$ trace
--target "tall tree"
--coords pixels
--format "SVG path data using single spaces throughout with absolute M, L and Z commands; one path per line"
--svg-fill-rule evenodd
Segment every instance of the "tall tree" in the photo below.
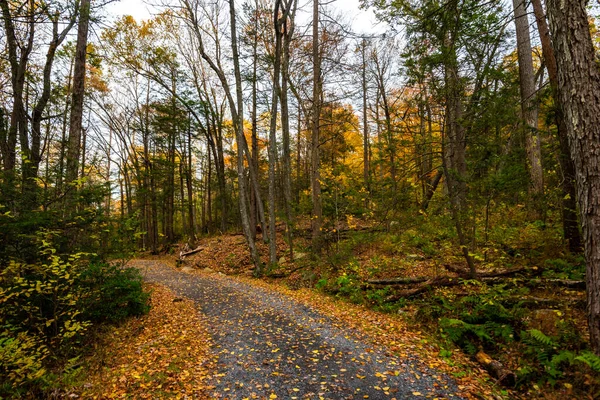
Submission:
M 537 197 L 536 201 L 536 205 L 539 210 L 539 196 L 543 194 L 543 175 L 541 153 L 541 146 L 538 131 L 538 105 L 535 81 L 532 52 L 528 19 L 525 0 L 513 0 L 513 4 L 515 20 L 520 83 L 521 103 L 521 108 L 522 116 L 526 129 L 525 134 L 527 158 L 532 190 L 533 194 Z
M 22 181 L 21 190 L 20 209 L 29 210 L 38 208 L 38 173 L 42 158 L 43 146 L 49 148 L 47 143 L 43 142 L 42 122 L 45 117 L 52 91 L 52 73 L 57 51 L 75 23 L 78 10 L 77 1 L 72 8 L 57 3 L 56 10 L 49 6 L 40 7 L 33 1 L 26 1 L 20 8 L 6 1 L 1 1 L 2 17 L 10 67 L 13 103 L 10 126 L 0 138 L 0 150 L 3 160 L 5 194 L 13 191 L 14 187 L 17 137 L 20 145 Z M 39 46 L 38 36 L 44 35 L 44 30 L 39 28 L 42 23 L 48 23 L 51 27 L 42 74 L 40 93 L 36 96 L 29 93 L 27 82 L 35 74 L 31 56 Z M 31 117 L 29 117 L 27 108 L 31 105 L 32 109 Z M 69 15 L 63 10 L 69 10 Z
M 312 104 L 311 114 L 312 116 L 311 127 L 311 184 L 312 216 L 311 220 L 312 230 L 312 242 L 313 250 L 317 253 L 321 252 L 322 242 L 322 230 L 323 218 L 321 194 L 319 149 L 320 147 L 320 120 L 322 93 L 321 68 L 321 58 L 319 40 L 319 0 L 313 0 L 312 31 L 312 47 L 313 81 Z
M 78 28 L 73 80 L 71 109 L 67 153 L 66 181 L 72 184 L 78 177 L 80 152 L 82 132 L 83 113 L 85 89 L 86 63 L 88 35 L 88 30 L 90 15 L 90 0 L 81 0 L 78 24 Z M 76 188 L 69 189 L 75 191 Z
M 369 156 L 370 150 L 369 129 L 368 124 L 368 108 L 367 104 L 368 100 L 367 73 L 367 54 L 368 42 L 364 37 L 359 46 L 361 54 L 361 77 L 362 99 L 362 117 L 363 139 L 363 184 L 368 193 L 370 190 L 370 169 L 369 164 L 370 160 Z M 365 207 L 369 206 L 368 205 L 369 200 L 367 196 L 365 199 Z
M 557 136 L 559 141 L 560 147 L 559 161 L 561 166 L 563 177 L 561 182 L 563 191 L 562 201 L 563 233 L 572 252 L 580 252 L 582 249 L 582 242 L 577 215 L 577 198 L 575 176 L 575 167 L 570 155 L 567 130 L 560 106 L 560 97 L 558 93 L 558 77 L 556 59 L 552 46 L 549 28 L 543 8 L 541 0 L 532 0 L 533 7 L 542 47 L 542 52 L 545 65 L 548 72 L 550 83 L 555 104 L 555 118 L 557 129 Z
M 281 32 L 284 16 L 282 6 L 282 0 L 275 0 L 273 11 L 273 26 L 275 34 L 275 44 L 273 62 L 273 79 L 270 117 L 268 158 L 269 162 L 268 174 L 269 200 L 269 256 L 271 265 L 277 263 L 276 225 L 275 184 L 276 179 L 275 174 L 275 168 L 277 152 L 277 142 L 276 138 L 277 124 L 277 115 L 278 105 L 281 89 L 280 81 L 281 69 L 282 47 L 282 37 Z
M 235 0 L 228 0 L 230 13 L 231 45 L 233 56 L 235 83 L 236 101 L 231 100 L 231 111 L 234 116 L 234 123 L 237 141 L 237 164 L 240 212 L 242 223 L 242 227 L 248 244 L 255 269 L 255 274 L 262 275 L 262 267 L 259 255 L 255 243 L 250 226 L 248 193 L 246 189 L 244 161 L 244 154 L 249 155 L 248 147 L 244 133 L 243 106 L 243 99 L 242 82 L 239 59 L 239 53 L 237 43 L 237 33 L 236 22 L 237 16 L 235 10 Z
M 288 0 L 284 2 L 282 21 L 282 30 L 275 33 L 283 36 L 281 75 L 281 88 L 280 92 L 281 112 L 282 137 L 283 155 L 283 184 L 288 242 L 290 253 L 290 259 L 293 259 L 293 227 L 294 225 L 292 207 L 291 159 L 290 140 L 289 104 L 288 97 L 288 85 L 290 73 L 289 69 L 290 65 L 291 49 L 291 45 L 294 34 L 296 22 L 295 17 L 297 8 L 298 0 Z
M 579 208 L 582 226 L 586 261 L 587 309 L 591 344 L 596 354 L 600 356 L 600 172 L 600 70 L 591 38 L 586 7 L 589 1 L 584 0 L 574 0 L 570 1 L 548 0 L 547 5 L 552 41 L 557 63 L 558 83 L 558 91 L 569 138 L 570 152 L 575 165 Z
M 446 24 L 442 31 L 442 50 L 444 69 L 445 91 L 445 118 L 446 136 L 444 142 L 444 171 L 450 198 L 451 206 L 460 245 L 472 278 L 476 277 L 476 269 L 474 261 L 469 251 L 470 243 L 467 233 L 468 210 L 467 203 L 467 197 L 466 132 L 464 125 L 462 99 L 464 95 L 464 89 L 460 75 L 457 50 L 460 28 L 460 16 L 458 2 L 452 1 L 448 8 L 448 14 L 445 19 Z

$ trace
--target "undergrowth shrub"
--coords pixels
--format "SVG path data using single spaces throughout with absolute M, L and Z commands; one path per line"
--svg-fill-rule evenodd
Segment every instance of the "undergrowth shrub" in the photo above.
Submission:
M 149 294 L 142 290 L 142 280 L 138 270 L 131 268 L 124 268 L 118 265 L 111 265 L 104 263 L 92 263 L 81 273 L 81 286 L 90 290 L 82 305 L 84 318 L 92 322 L 118 322 L 132 316 L 143 315 L 149 311 Z
M 481 350 L 501 360 L 508 349 L 520 353 L 517 375 L 517 386 L 523 388 L 533 384 L 554 386 L 558 381 L 580 388 L 600 388 L 600 359 L 587 349 L 579 329 L 570 321 L 559 321 L 556 325 L 557 330 L 555 336 L 549 336 L 536 329 L 526 329 L 525 318 L 529 312 L 518 303 L 518 298 L 526 293 L 527 289 L 507 288 L 502 285 L 489 286 L 475 283 L 471 285 L 465 285 L 466 295 L 458 296 L 448 293 L 438 293 L 421 302 L 416 318 L 427 324 L 437 323 L 441 337 L 472 355 Z
M 577 370 L 586 369 L 597 377 L 600 372 L 600 357 L 587 350 L 576 351 L 567 347 L 569 343 L 563 343 L 562 338 L 556 339 L 548 336 L 536 329 L 530 329 L 521 333 L 523 343 L 526 344 L 525 353 L 529 362 L 523 366 L 517 371 L 520 382 L 537 381 L 541 383 L 548 382 L 551 386 L 555 385 L 558 379 L 567 377 L 575 378 Z M 585 370 L 584 373 L 579 375 L 585 375 Z
M 57 382 L 67 374 L 75 374 L 75 360 L 79 357 L 89 337 L 92 322 L 114 322 L 131 315 L 140 315 L 148 310 L 148 296 L 142 290 L 140 274 L 131 269 L 123 269 L 105 264 L 89 264 L 88 255 L 81 253 L 63 257 L 59 256 L 49 240 L 39 239 L 40 262 L 28 263 L 11 260 L 0 274 L 0 397 L 43 397 L 43 393 L 57 387 Z
M 471 354 L 475 354 L 479 348 L 496 351 L 500 346 L 515 341 L 515 328 L 520 326 L 523 311 L 518 305 L 506 306 L 501 303 L 501 297 L 508 294 L 504 287 L 500 285 L 489 289 L 485 287 L 479 292 L 473 293 L 450 302 L 446 299 L 438 301 L 437 312 L 439 320 L 439 326 L 443 336 L 449 339 Z
M 542 276 L 548 278 L 583 280 L 585 277 L 585 261 L 583 255 L 577 255 L 566 258 L 549 259 L 545 261 L 545 268 Z

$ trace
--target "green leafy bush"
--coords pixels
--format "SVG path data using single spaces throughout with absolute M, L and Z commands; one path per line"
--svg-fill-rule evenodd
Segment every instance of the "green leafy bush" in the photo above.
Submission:
M 40 263 L 28 263 L 11 260 L 0 273 L 0 383 L 0 398 L 24 395 L 39 397 L 47 390 L 51 390 L 62 377 L 76 373 L 72 360 L 77 359 L 85 344 L 92 322 L 116 322 L 129 316 L 142 314 L 148 311 L 148 295 L 143 292 L 140 274 L 136 270 L 103 264 L 90 264 L 81 253 L 61 258 L 48 240 L 40 239 Z
M 81 287 L 90 289 L 89 295 L 84 298 L 82 305 L 83 314 L 86 319 L 92 322 L 118 322 L 130 316 L 144 315 L 149 309 L 148 299 L 149 295 L 142 290 L 142 279 L 139 271 L 133 268 L 125 268 L 120 266 L 101 263 L 92 263 L 81 273 Z
M 561 337 L 557 340 L 536 329 L 530 329 L 521 333 L 522 341 L 527 345 L 526 352 L 530 364 L 519 370 L 519 377 L 521 381 L 534 380 L 545 381 L 554 386 L 558 379 L 563 378 L 568 374 L 574 372 L 576 367 L 580 368 L 587 367 L 597 374 L 600 373 L 600 357 L 589 351 L 585 350 L 577 352 L 565 348 L 567 344 L 562 343 Z
M 578 255 L 567 259 L 560 258 L 554 259 L 549 259 L 545 261 L 545 269 L 542 276 L 549 278 L 581 280 L 585 278 L 585 261 L 582 255 Z
M 84 318 L 79 304 L 86 292 L 77 288 L 75 283 L 79 276 L 79 261 L 81 254 L 74 255 L 65 260 L 58 256 L 48 242 L 42 241 L 42 254 L 46 261 L 38 264 L 28 264 L 11 261 L 0 274 L 0 346 L 0 380 L 11 383 L 15 389 L 26 390 L 30 387 L 41 386 L 45 383 L 47 367 L 60 357 L 65 357 L 75 349 L 81 347 L 83 336 L 90 325 Z

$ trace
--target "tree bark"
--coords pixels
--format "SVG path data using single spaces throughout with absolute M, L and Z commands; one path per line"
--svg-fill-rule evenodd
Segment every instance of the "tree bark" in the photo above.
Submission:
M 321 73 L 321 63 L 319 43 L 319 0 L 313 0 L 312 54 L 313 62 L 313 82 L 312 105 L 311 166 L 311 188 L 312 210 L 312 247 L 314 252 L 318 254 L 321 252 L 322 244 L 322 225 L 323 221 L 321 197 L 320 169 L 320 158 L 319 154 L 320 144 L 320 119 L 322 90 Z
M 283 155 L 283 183 L 287 231 L 290 259 L 294 260 L 293 249 L 293 241 L 294 217 L 292 209 L 291 164 L 290 133 L 288 90 L 291 43 L 295 28 L 295 16 L 297 8 L 297 0 L 288 0 L 284 7 L 284 16 L 282 30 L 283 41 L 281 75 L 281 88 L 280 92 L 282 135 Z
M 275 33 L 275 42 L 273 66 L 273 80 L 271 101 L 268 156 L 269 161 L 268 176 L 269 212 L 269 260 L 271 265 L 277 264 L 276 227 L 275 176 L 275 172 L 277 145 L 276 137 L 278 104 L 280 92 L 280 83 L 282 40 L 280 31 L 282 28 L 281 14 L 282 0 L 276 0 L 274 5 L 273 14 L 273 25 Z
M 560 105 L 560 97 L 558 91 L 558 77 L 556 60 L 552 46 L 549 28 L 543 8 L 541 0 L 532 0 L 532 3 L 542 46 L 542 52 L 544 60 L 548 73 L 556 110 L 555 111 L 555 117 L 557 128 L 557 135 L 560 146 L 560 151 L 559 160 L 563 175 L 563 179 L 561 183 L 563 191 L 562 210 L 563 234 L 571 252 L 581 252 L 583 247 L 582 242 L 577 215 L 577 198 L 575 178 L 575 167 L 570 155 L 567 128 L 562 113 Z
M 535 200 L 536 206 L 539 212 L 539 198 L 543 193 L 543 174 L 541 160 L 541 148 L 540 139 L 537 131 L 538 125 L 538 108 L 536 96 L 535 80 L 529 28 L 529 23 L 526 11 L 525 0 L 513 0 L 517 41 L 517 45 L 520 82 L 521 104 L 521 111 L 526 130 L 525 136 L 526 142 L 526 149 L 532 192 L 536 198 Z
M 366 57 L 367 43 L 366 39 L 363 39 L 361 45 L 361 52 L 362 62 L 361 69 L 362 91 L 362 103 L 363 111 L 362 109 L 363 141 L 363 183 L 366 191 L 370 194 L 370 179 L 369 156 L 370 145 L 369 140 L 368 115 L 367 102 L 367 62 Z M 369 196 L 365 196 L 365 207 L 368 208 L 369 202 Z
M 193 175 L 192 152 L 192 144 L 191 121 L 189 126 L 188 124 L 187 147 L 187 157 L 186 180 L 186 184 L 188 203 L 188 233 L 190 242 L 194 243 L 196 239 L 195 216 L 195 206 L 193 194 Z
M 587 310 L 591 345 L 596 354 L 600 356 L 600 163 L 600 71 L 590 33 L 586 7 L 588 2 L 584 0 L 564 1 L 560 0 L 547 0 L 547 7 L 554 50 L 557 62 L 558 82 L 558 92 L 569 139 L 570 153 L 575 166 L 579 208 L 582 226 L 586 261 Z
M 11 72 L 11 80 L 13 103 L 6 139 L 2 141 L 3 165 L 4 174 L 3 179 L 3 190 L 12 210 L 16 211 L 15 192 L 16 179 L 15 175 L 17 142 L 18 137 L 26 143 L 27 139 L 27 115 L 23 98 L 26 74 L 30 55 L 33 49 L 35 30 L 34 4 L 32 0 L 28 1 L 27 11 L 25 15 L 27 28 L 24 36 L 24 44 L 19 41 L 8 1 L 2 0 L 0 4 L 6 38 L 6 44 L 8 48 L 8 56 Z
M 471 278 L 476 279 L 476 268 L 473 258 L 470 253 L 470 241 L 465 231 L 469 221 L 468 211 L 466 199 L 467 195 L 466 179 L 467 175 L 466 164 L 466 133 L 462 121 L 463 114 L 462 103 L 463 90 L 458 69 L 458 59 L 455 46 L 456 26 L 445 33 L 444 47 L 446 96 L 445 113 L 445 123 L 446 137 L 443 143 L 443 163 L 445 176 L 450 199 L 452 213 L 461 249 L 470 272 Z M 455 6 L 453 12 L 458 13 Z
M 258 147 L 257 124 L 258 123 L 257 106 L 258 102 L 257 97 L 257 78 L 258 60 L 258 24 L 259 20 L 258 15 L 258 0 L 255 0 L 253 35 L 252 50 L 252 106 L 251 117 L 252 121 L 251 140 L 251 162 L 257 171 L 259 166 Z M 256 239 L 257 230 L 256 228 L 258 219 L 257 212 L 256 195 L 254 191 L 251 191 L 250 196 L 250 221 L 252 236 Z
M 427 183 L 426 193 L 425 194 L 424 199 L 421 205 L 421 211 L 427 211 L 430 202 L 433 197 L 441 179 L 444 172 L 441 168 L 436 174 L 431 182 L 432 183 Z
M 80 150 L 81 143 L 83 111 L 85 90 L 86 62 L 87 48 L 88 30 L 90 11 L 90 0 L 81 0 L 78 27 L 74 68 L 72 100 L 71 105 L 70 124 L 68 140 L 67 153 L 66 180 L 68 184 L 73 184 L 78 178 Z M 72 193 L 69 197 L 73 201 L 76 188 L 71 188 Z M 72 201 L 67 203 L 73 205 Z
M 247 143 L 244 136 L 243 105 L 242 83 L 237 42 L 236 16 L 235 9 L 235 0 L 229 0 L 231 40 L 235 78 L 236 94 L 236 100 L 237 104 L 232 102 L 231 106 L 232 110 L 235 114 L 234 122 L 237 140 L 237 164 L 239 196 L 239 206 L 243 230 L 248 244 L 255 269 L 255 275 L 262 275 L 262 265 L 260 259 L 250 227 L 248 195 L 245 182 L 244 153 L 244 143 L 247 148 Z
M 23 197 L 22 201 L 25 209 L 36 209 L 39 205 L 37 194 L 38 190 L 38 185 L 36 179 L 38 175 L 39 167 L 42 158 L 41 151 L 41 140 L 42 136 L 41 127 L 41 123 L 51 95 L 51 89 L 52 69 L 57 49 L 64 40 L 76 21 L 76 14 L 74 13 L 70 20 L 60 33 L 58 32 L 59 22 L 58 13 L 50 18 L 52 25 L 52 39 L 48 47 L 43 71 L 42 92 L 38 100 L 33 109 L 31 123 L 31 142 L 22 143 L 22 147 L 23 153 L 27 161 L 23 163 L 22 179 L 23 185 Z

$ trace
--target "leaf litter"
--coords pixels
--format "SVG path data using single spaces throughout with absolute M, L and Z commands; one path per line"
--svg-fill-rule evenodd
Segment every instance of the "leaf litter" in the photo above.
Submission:
M 209 350 L 211 346 L 210 336 L 205 328 L 206 323 L 201 314 L 197 312 L 193 301 L 178 297 L 166 287 L 158 284 L 146 285 L 151 292 L 151 308 L 149 314 L 138 318 L 133 318 L 117 327 L 112 327 L 102 335 L 93 357 L 90 374 L 80 396 L 87 399 L 110 399 L 125 398 L 148 399 L 209 399 L 208 378 L 213 368 Z

